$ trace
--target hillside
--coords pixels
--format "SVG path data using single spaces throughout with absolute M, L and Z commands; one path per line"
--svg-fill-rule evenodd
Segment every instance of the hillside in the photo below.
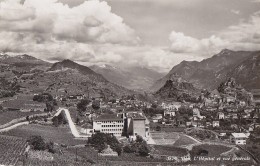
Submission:
M 9 54 L 2 54 L 4 53 L 0 54 L 0 61 L 1 63 L 10 64 L 22 63 L 33 64 L 47 64 L 49 63 L 42 60 L 36 58 L 32 56 L 25 54 L 13 56 L 7 55 Z
M 260 89 L 260 52 L 255 52 L 257 53 L 251 54 L 253 55 L 238 65 L 232 70 L 228 73 L 228 76 L 231 77 L 231 76 L 234 78 L 247 89 Z
M 259 52 L 241 51 L 235 51 L 224 49 L 219 53 L 211 57 L 200 62 L 194 61 L 188 62 L 190 61 L 184 61 L 177 65 L 173 67 L 169 73 L 164 77 L 155 82 L 151 88 L 154 92 L 161 88 L 169 78 L 174 74 L 178 74 L 183 78 L 194 84 L 195 87 L 200 88 L 205 88 L 211 90 L 217 88 L 218 85 L 229 77 L 233 77 L 246 88 L 250 88 L 250 86 L 247 86 L 245 81 L 244 81 L 238 77 L 243 77 L 234 74 L 238 71 L 237 67 L 240 66 L 252 67 L 254 66 L 248 66 L 249 64 L 253 65 L 253 62 L 250 63 L 248 59 L 252 58 L 253 56 L 257 57 L 259 54 Z M 256 80 L 250 75 L 248 75 L 249 79 L 255 82 Z M 240 73 L 245 70 L 248 71 L 248 68 L 240 68 Z M 254 69 L 255 74 L 260 72 L 258 71 Z M 244 62 L 248 65 L 243 65 Z M 257 83 L 251 83 L 256 85 Z
M 112 82 L 129 89 L 138 90 L 149 90 L 149 87 L 157 80 L 162 77 L 163 77 L 163 74 L 155 71 L 154 70 L 143 67 L 137 67 L 139 66 L 131 67 L 126 67 L 124 68 L 120 67 L 116 67 L 108 65 L 104 65 L 100 66 L 95 65 L 89 67 L 97 73 L 102 74 L 108 81 Z
M 22 75 L 26 75 L 39 72 L 44 72 L 51 64 L 42 60 L 36 58 L 25 54 L 21 55 L 11 56 L 7 54 L 0 54 L 0 98 L 3 97 L 10 97 L 14 95 L 19 92 L 21 87 L 20 83 L 22 79 Z
M 108 81 L 101 75 L 96 73 L 87 67 L 76 63 L 72 61 L 68 60 L 63 60 L 63 61 L 55 63 L 45 72 L 33 73 L 34 74 L 24 76 L 21 85 L 24 89 L 28 89 L 32 92 L 36 93 L 37 92 L 41 92 L 45 91 L 53 94 L 54 95 L 63 95 L 84 94 L 88 95 L 91 97 L 104 97 L 106 98 L 112 96 L 118 96 L 131 94 L 132 92 L 124 88 L 112 83 Z
M 6 77 L 12 76 L 14 75 L 19 76 L 22 74 L 34 72 L 38 70 L 44 71 L 51 66 L 51 63 L 41 60 L 29 55 L 25 54 L 13 56 L 11 56 L 7 54 L 0 54 L 0 65 L 1 75 L 4 75 L 6 79 Z

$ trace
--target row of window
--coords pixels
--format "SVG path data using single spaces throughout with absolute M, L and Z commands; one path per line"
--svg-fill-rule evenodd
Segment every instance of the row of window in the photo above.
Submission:
M 122 129 L 101 129 L 101 131 L 122 131 Z
M 123 123 L 123 121 L 99 121 L 102 123 Z M 97 122 L 99 122 L 98 120 Z
M 123 127 L 123 125 L 101 125 L 101 127 Z

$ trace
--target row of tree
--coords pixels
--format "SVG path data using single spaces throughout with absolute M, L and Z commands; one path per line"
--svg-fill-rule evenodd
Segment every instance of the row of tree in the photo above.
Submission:
M 33 100 L 34 101 L 40 102 L 44 102 L 46 105 L 46 112 L 51 112 L 55 110 L 55 106 L 57 106 L 57 102 L 53 97 L 51 94 L 47 93 L 41 93 L 43 94 L 34 95 Z

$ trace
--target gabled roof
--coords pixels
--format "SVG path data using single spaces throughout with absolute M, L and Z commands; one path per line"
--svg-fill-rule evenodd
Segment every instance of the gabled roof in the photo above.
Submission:
M 232 133 L 232 136 L 236 138 L 247 138 L 247 136 L 243 133 Z
M 215 95 L 220 96 L 220 94 L 217 89 L 216 89 L 211 92 L 211 93 Z

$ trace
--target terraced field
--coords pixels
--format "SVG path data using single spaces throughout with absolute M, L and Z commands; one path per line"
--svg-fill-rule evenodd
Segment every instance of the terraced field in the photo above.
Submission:
M 0 135 L 0 165 L 15 165 L 24 153 L 27 145 L 26 141 L 24 139 L 11 136 L 8 136 Z

